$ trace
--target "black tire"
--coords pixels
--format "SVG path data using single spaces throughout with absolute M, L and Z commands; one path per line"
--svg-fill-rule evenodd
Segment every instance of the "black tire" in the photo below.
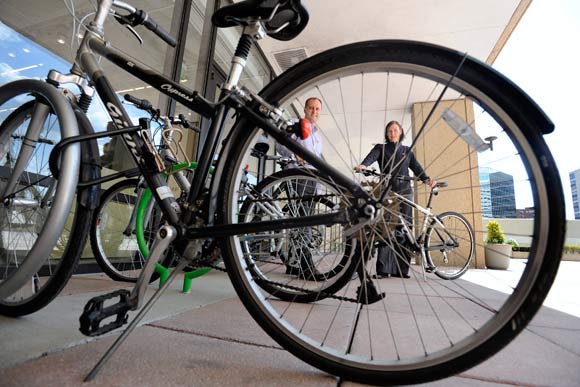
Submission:
M 12 112 L 0 125 L 0 137 L 2 141 L 1 161 L 3 169 L 12 168 L 16 154 L 20 154 L 23 136 L 27 129 L 33 109 L 37 103 L 46 104 L 51 107 L 43 123 L 41 135 L 25 170 L 26 176 L 33 178 L 26 182 L 22 180 L 18 183 L 14 198 L 33 199 L 32 204 L 36 200 L 40 205 L 29 204 L 19 207 L 10 201 L 0 210 L 3 235 L 2 250 L 2 282 L 18 271 L 10 268 L 28 262 L 33 255 L 31 251 L 39 244 L 44 230 L 52 228 L 62 230 L 55 243 L 44 242 L 43 246 L 48 250 L 49 258 L 39 260 L 39 264 L 31 276 L 7 297 L 0 300 L 0 314 L 13 317 L 25 315 L 35 312 L 47 305 L 56 297 L 65 285 L 76 268 L 88 234 L 88 221 L 92 211 L 81 204 L 79 197 L 70 196 L 71 207 L 66 211 L 64 229 L 60 229 L 55 218 L 49 218 L 53 213 L 54 203 L 69 200 L 58 189 L 48 196 L 50 182 L 60 185 L 63 179 L 71 179 L 71 172 L 66 172 L 63 164 L 58 181 L 52 177 L 48 165 L 48 155 L 63 133 L 59 126 L 64 126 L 59 104 L 46 90 L 47 85 L 27 82 L 25 91 L 31 93 L 33 100 L 22 105 Z M 76 169 L 71 192 L 74 195 L 78 173 Z M 1 187 L 5 187 L 9 174 L 3 174 Z
M 351 242 L 347 239 L 338 252 L 330 249 L 332 241 L 343 236 L 335 235 L 336 231 L 324 226 L 292 229 L 288 231 L 271 231 L 246 235 L 244 245 L 244 253 L 249 265 L 254 272 L 254 276 L 262 288 L 272 295 L 282 300 L 304 303 L 319 301 L 332 295 L 345 286 L 351 279 L 356 267 L 352 258 L 353 251 Z M 246 197 L 240 209 L 239 223 L 305 215 L 311 215 L 331 212 L 338 203 L 332 187 L 324 187 L 322 178 L 316 175 L 316 171 L 308 172 L 301 169 L 287 169 L 268 176 L 250 190 L 254 198 Z M 305 197 L 293 191 L 298 184 L 305 186 L 311 181 L 316 184 L 319 180 L 317 190 L 328 194 L 312 193 Z M 309 263 L 303 268 L 299 262 L 304 260 L 307 255 Z M 292 254 L 297 261 L 294 266 L 289 263 Z M 267 204 L 272 210 L 260 208 Z M 289 273 L 288 268 L 293 268 L 297 272 Z M 272 217 L 272 212 L 280 212 Z M 308 280 L 303 279 L 308 276 Z
M 397 287 L 397 293 L 384 281 L 423 281 L 416 268 L 411 267 L 411 279 L 373 280 L 377 290 L 386 292 L 386 297 L 372 305 L 314 302 L 302 309 L 292 303 L 270 298 L 256 282 L 243 256 L 242 240 L 237 236 L 225 238 L 223 247 L 224 259 L 232 282 L 245 307 L 264 330 L 283 347 L 304 361 L 320 369 L 353 381 L 380 385 L 424 382 L 458 373 L 483 361 L 504 347 L 524 328 L 540 307 L 557 272 L 565 234 L 563 195 L 556 165 L 541 135 L 553 128 L 539 108 L 508 80 L 487 66 L 458 52 L 427 44 L 402 41 L 375 41 L 351 44 L 324 52 L 300 63 L 277 78 L 260 93 L 264 99 L 291 112 L 294 101 L 298 112 L 306 97 L 313 95 L 322 98 L 324 111 L 330 112 L 329 117 L 320 117 L 321 129 L 334 127 L 344 139 L 334 132 L 328 136 L 324 151 L 325 160 L 346 173 L 365 156 L 358 150 L 384 138 L 384 122 L 372 124 L 362 119 L 371 117 L 372 109 L 381 106 L 393 117 L 396 108 L 408 120 L 408 104 L 418 102 L 415 106 L 426 110 L 415 110 L 415 118 L 426 117 L 426 124 L 412 134 L 416 147 L 428 143 L 432 150 L 441 150 L 439 156 L 424 165 L 433 177 L 447 180 L 462 173 L 478 172 L 484 156 L 501 165 L 500 143 L 510 150 L 511 160 L 524 173 L 521 178 L 534 210 L 533 229 L 528 235 L 531 245 L 527 262 L 510 294 L 498 294 L 498 303 L 474 302 L 472 297 L 474 284 L 469 285 L 470 295 L 465 294 L 465 280 L 427 282 L 438 299 L 433 299 L 420 292 L 412 293 L 408 288 L 421 289 L 428 285 Z M 222 154 L 227 155 L 218 169 L 221 221 L 226 224 L 238 223 L 239 189 L 244 166 L 257 164 L 250 151 L 263 137 L 263 132 L 242 118 L 234 128 Z M 483 128 L 497 136 L 493 152 L 483 152 L 469 162 L 476 164 L 476 170 L 458 171 L 453 168 L 463 163 L 445 148 L 456 140 L 465 147 L 459 136 L 447 135 L 451 129 L 443 123 L 440 110 L 428 111 L 435 100 L 442 101 L 437 107 L 463 104 L 487 123 L 472 130 L 487 138 Z M 456 198 L 455 207 L 478 193 L 478 184 L 466 178 L 467 184 L 454 191 L 446 190 L 451 199 Z M 359 238 L 363 248 L 375 238 L 386 239 L 391 225 L 385 216 L 384 227 L 378 222 Z M 482 319 L 474 321 L 455 306 L 459 296 L 460 302 L 475 308 Z M 407 106 L 399 107 L 387 106 L 389 93 L 408 96 Z M 356 289 L 346 285 L 337 295 L 352 296 Z M 479 212 L 470 207 L 461 213 L 472 217 Z M 483 232 L 479 232 L 477 248 L 483 250 Z M 359 87 L 349 87 L 350 94 L 341 93 L 347 82 Z M 446 319 L 454 315 L 457 329 Z M 419 308 L 422 313 L 411 313 L 408 307 Z M 444 294 L 453 294 L 455 301 L 447 300 Z M 441 144 L 442 133 L 449 139 Z M 348 140 L 348 149 L 339 146 Z M 392 320 L 391 313 L 397 313 L 398 319 Z M 350 138 L 361 133 L 359 140 Z M 418 187 L 417 198 L 422 198 Z M 446 316 L 443 311 L 454 311 Z M 466 123 L 474 127 L 469 118 Z
M 145 263 L 146 259 L 141 252 L 138 245 L 135 228 L 136 214 L 136 208 L 141 197 L 138 193 L 142 193 L 148 188 L 140 183 L 140 179 L 128 179 L 116 183 L 110 187 L 102 194 L 100 203 L 91 221 L 90 235 L 91 247 L 96 260 L 101 269 L 113 280 L 124 282 L 136 282 Z M 161 223 L 160 211 L 156 210 L 154 205 L 150 215 L 150 222 L 144 228 L 146 241 L 151 244 Z M 151 283 L 159 278 L 159 274 L 155 271 L 150 279 Z M 167 257 L 161 261 L 164 265 L 168 265 Z
M 443 279 L 450 280 L 456 279 L 463 275 L 469 268 L 473 260 L 475 249 L 475 242 L 473 229 L 467 220 L 463 215 L 453 212 L 446 212 L 437 216 L 437 219 L 444 225 L 444 229 L 440 227 L 437 221 L 433 220 L 426 231 L 425 238 L 426 257 L 429 264 L 436 269 L 432 270 L 437 276 Z

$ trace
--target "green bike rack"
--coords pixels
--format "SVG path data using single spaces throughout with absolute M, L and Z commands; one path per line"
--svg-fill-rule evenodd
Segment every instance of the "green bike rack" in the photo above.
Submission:
M 147 207 L 152 195 L 152 191 L 148 188 L 145 192 L 138 206 L 136 217 L 136 235 L 139 249 L 145 259 L 149 257 L 149 250 L 144 235 L 144 219 Z M 211 268 L 201 268 L 187 273 L 185 273 L 183 286 L 182 290 L 184 294 L 191 292 L 192 280 L 201 276 L 211 271 Z M 170 270 L 157 262 L 155 270 L 160 276 L 160 286 L 162 286 L 169 276 Z M 197 164 L 196 162 L 192 162 L 188 163 L 182 163 L 174 165 L 171 169 L 171 172 L 175 172 L 187 168 L 196 168 Z

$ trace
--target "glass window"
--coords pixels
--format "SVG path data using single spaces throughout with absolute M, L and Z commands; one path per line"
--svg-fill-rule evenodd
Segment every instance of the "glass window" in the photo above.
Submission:
M 272 73 L 265 59 L 254 43 L 251 50 L 243 73 L 240 79 L 240 86 L 244 86 L 253 91 L 260 91 L 272 78 Z M 228 73 L 233 55 L 242 32 L 242 27 L 220 28 L 218 30 L 214 58 L 215 63 L 224 73 Z
M 203 82 L 205 67 L 200 61 L 201 54 L 202 37 L 205 19 L 206 0 L 193 0 L 190 12 L 189 21 L 186 38 L 186 43 L 181 66 L 182 66 L 179 81 L 183 86 L 193 91 L 197 89 Z M 187 155 L 191 157 L 196 152 L 194 151 L 197 141 L 197 135 L 192 131 L 185 131 L 183 136 L 182 145 Z M 200 127 L 200 116 L 183 105 L 176 103 L 175 115 L 183 114 L 195 127 Z
M 82 25 L 87 23 L 92 19 L 95 10 L 92 2 L 64 2 L 60 0 L 50 0 L 34 3 L 34 7 L 28 7 L 25 1 L 5 0 L 2 5 L 3 11 L 0 17 L 5 24 L 0 24 L 0 44 L 3 52 L 8 54 L 4 57 L 0 56 L 0 82 L 5 83 L 21 77 L 44 79 L 51 68 L 66 74 L 69 70 L 81 37 L 84 31 Z M 166 57 L 173 55 L 174 50 L 150 31 L 141 26 L 134 29 L 143 40 L 143 45 L 130 30 L 116 22 L 111 16 L 105 24 L 105 38 L 129 56 L 161 73 L 169 74 Z M 139 98 L 149 100 L 155 107 L 160 101 L 160 93 L 112 64 L 105 59 L 99 61 L 120 99 L 126 92 Z M 170 32 L 174 5 L 174 0 L 139 1 L 138 6 L 143 9 L 165 29 Z M 109 118 L 98 96 L 93 101 L 88 115 L 95 131 L 103 131 L 110 127 Z M 110 145 L 118 141 L 105 138 L 98 141 L 102 153 L 104 147 L 110 148 L 118 160 L 114 164 L 121 169 L 132 167 L 132 160 L 121 141 L 113 149 Z M 127 110 L 135 122 L 147 114 L 127 104 Z

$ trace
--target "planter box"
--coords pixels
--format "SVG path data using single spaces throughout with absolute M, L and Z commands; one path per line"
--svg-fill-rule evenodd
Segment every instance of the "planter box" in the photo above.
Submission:
M 580 263 L 580 254 L 578 253 L 563 253 L 561 260 L 564 261 L 579 261 Z
M 525 251 L 512 251 L 512 259 L 527 259 L 529 255 L 529 252 Z
M 503 270 L 507 270 L 509 267 L 510 259 L 512 255 L 512 246 L 508 244 L 486 244 L 485 247 L 485 262 L 488 269 Z
M 563 261 L 579 261 L 580 263 L 580 254 L 576 253 L 563 253 L 561 259 Z M 516 251 L 512 251 L 512 259 L 527 259 L 529 254 L 529 252 Z

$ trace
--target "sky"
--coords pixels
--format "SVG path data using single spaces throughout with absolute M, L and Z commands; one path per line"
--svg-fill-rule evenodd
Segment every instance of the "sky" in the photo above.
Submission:
M 560 174 L 564 191 L 567 219 L 574 219 L 569 174 L 572 171 L 580 169 L 580 108 L 577 96 L 580 90 L 580 0 L 533 0 L 531 4 L 496 60 L 493 67 L 507 76 L 531 96 L 547 114 L 555 124 L 554 132 L 544 137 L 556 161 Z

